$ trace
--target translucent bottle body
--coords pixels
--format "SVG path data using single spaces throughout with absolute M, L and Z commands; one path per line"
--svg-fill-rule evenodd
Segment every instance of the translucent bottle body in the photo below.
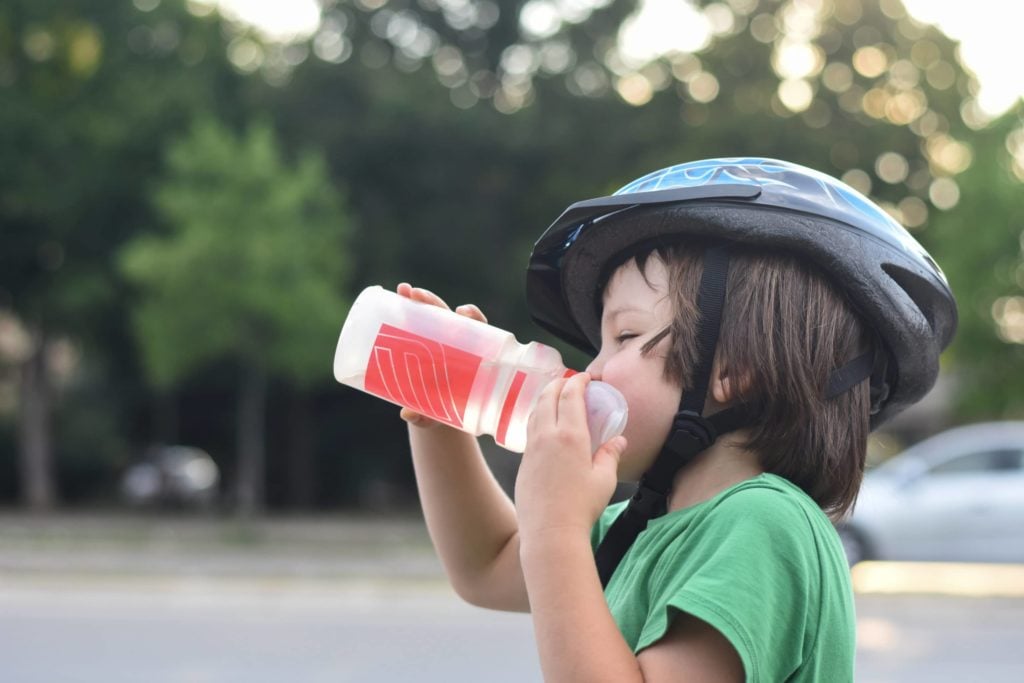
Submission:
M 568 373 L 557 350 L 539 343 L 519 344 L 511 333 L 434 306 L 414 302 L 379 287 L 369 287 L 355 301 L 344 324 L 335 357 L 334 372 L 337 381 L 407 408 L 474 435 L 491 434 L 499 445 L 519 453 L 525 449 L 527 421 L 541 391 L 551 381 Z M 591 382 L 587 390 L 588 423 L 594 448 L 621 432 L 626 423 L 626 403 L 617 390 L 601 382 Z

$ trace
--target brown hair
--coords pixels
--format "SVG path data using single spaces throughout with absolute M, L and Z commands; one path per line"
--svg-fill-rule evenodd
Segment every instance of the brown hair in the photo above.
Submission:
M 758 454 L 763 470 L 782 476 L 800 487 L 834 520 L 852 510 L 862 480 L 869 427 L 870 391 L 867 379 L 832 399 L 825 400 L 825 388 L 832 371 L 873 346 L 873 336 L 843 295 L 813 264 L 786 253 L 735 246 L 731 248 L 727 290 L 716 357 L 716 367 L 725 367 L 735 387 L 749 381 L 738 396 L 758 417 L 748 429 L 749 439 L 740 446 Z M 674 322 L 643 347 L 648 354 L 667 335 L 672 346 L 665 363 L 666 378 L 684 387 L 692 384 L 691 372 L 696 362 L 697 292 L 702 271 L 704 244 L 689 243 L 655 247 L 634 257 L 642 274 L 652 253 L 666 264 Z

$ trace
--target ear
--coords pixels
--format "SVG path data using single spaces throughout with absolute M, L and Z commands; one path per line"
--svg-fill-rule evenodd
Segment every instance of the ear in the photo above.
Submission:
M 721 367 L 716 373 L 711 386 L 712 397 L 717 403 L 725 405 L 747 394 L 751 388 L 752 380 L 749 373 L 731 373 L 727 367 Z

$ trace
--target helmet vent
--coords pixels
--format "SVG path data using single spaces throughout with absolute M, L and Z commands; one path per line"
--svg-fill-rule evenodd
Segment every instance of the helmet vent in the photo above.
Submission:
M 927 321 L 932 333 L 936 332 L 936 314 L 934 296 L 935 286 L 918 275 L 897 265 L 890 263 L 884 263 L 881 267 L 886 274 L 904 290 Z

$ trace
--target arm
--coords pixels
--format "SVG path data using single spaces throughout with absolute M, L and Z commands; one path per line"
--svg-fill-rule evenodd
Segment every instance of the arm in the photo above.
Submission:
M 488 468 L 475 437 L 430 420 L 409 410 L 402 410 L 402 417 L 408 422 L 413 463 L 419 495 L 429 533 L 449 579 L 457 594 L 468 602 L 478 606 L 511 611 L 530 611 L 519 561 L 519 535 L 514 506 Z M 428 291 L 399 285 L 398 294 L 433 305 L 445 306 L 443 301 Z M 459 313 L 487 322 L 474 305 L 458 308 Z
M 593 682 L 730 681 L 743 680 L 743 668 L 738 655 L 723 635 L 707 624 L 683 613 L 676 616 L 666 636 L 636 656 L 619 631 L 605 601 L 589 541 L 589 531 L 614 488 L 618 460 L 626 445 L 624 437 L 612 439 L 591 456 L 582 394 L 589 377 L 584 373 L 549 385 L 531 417 L 527 448 L 515 489 L 522 537 L 521 558 L 532 611 L 542 670 L 547 682 L 580 681 Z
M 419 495 L 430 536 L 452 586 L 463 600 L 478 606 L 511 611 L 530 611 L 519 561 L 519 540 L 514 507 L 489 470 L 474 436 L 441 425 L 422 427 L 410 424 L 410 439 Z
M 744 681 L 744 669 L 738 653 L 721 633 L 705 622 L 685 613 L 678 613 L 664 637 L 635 656 L 621 635 L 608 609 L 594 564 L 589 542 L 578 534 L 564 537 L 553 534 L 541 542 L 525 544 L 523 562 L 526 574 L 539 653 L 545 680 L 551 683 L 564 681 L 634 683 Z

